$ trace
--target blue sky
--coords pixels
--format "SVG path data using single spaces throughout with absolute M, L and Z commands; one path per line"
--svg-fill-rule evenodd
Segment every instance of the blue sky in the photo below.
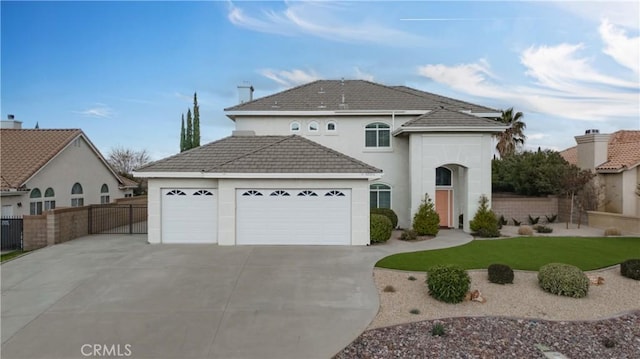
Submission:
M 1 91 L 2 119 L 11 113 L 29 129 L 38 122 L 41 128 L 81 128 L 105 155 L 115 146 L 147 150 L 155 160 L 179 152 L 180 116 L 192 105 L 193 92 L 197 91 L 200 105 L 202 144 L 229 135 L 234 126 L 222 110 L 239 102 L 236 86 L 246 81 L 254 85 L 258 97 L 317 79 L 365 79 L 390 85 L 404 85 L 500 109 L 512 107 L 525 114 L 527 147 L 562 149 L 575 144 L 573 137 L 592 127 L 607 133 L 621 129 L 640 129 L 640 15 L 639 2 L 460 2 L 382 2 L 224 1 L 204 2 L 1 2 Z

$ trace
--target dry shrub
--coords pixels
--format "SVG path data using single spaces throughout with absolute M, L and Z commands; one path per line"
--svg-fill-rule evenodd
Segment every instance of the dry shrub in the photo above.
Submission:
M 527 225 L 523 225 L 518 228 L 518 234 L 520 235 L 524 235 L 529 236 L 533 235 L 533 228 Z

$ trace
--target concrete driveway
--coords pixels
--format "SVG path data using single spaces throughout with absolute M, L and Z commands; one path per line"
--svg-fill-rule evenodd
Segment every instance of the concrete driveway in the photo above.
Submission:
M 404 243 L 396 241 L 378 247 L 258 246 L 222 247 L 215 245 L 147 245 L 145 235 L 101 235 L 87 237 L 40 250 L 2 265 L 0 269 L 2 280 L 2 358 L 75 358 L 98 357 L 165 358 L 329 358 L 363 332 L 378 311 L 378 296 L 372 278 L 372 267 L 377 260 L 391 253 L 448 247 L 468 242 L 472 238 L 458 231 L 443 231 L 437 239 L 416 243 Z

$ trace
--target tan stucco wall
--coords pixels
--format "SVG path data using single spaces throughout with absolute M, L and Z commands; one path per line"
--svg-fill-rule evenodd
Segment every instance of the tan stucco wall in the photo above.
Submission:
M 616 173 L 614 174 L 607 174 L 603 175 L 604 180 L 605 202 L 605 212 L 616 213 L 622 214 L 623 203 L 623 199 L 622 195 L 623 191 L 623 173 Z
M 619 229 L 624 234 L 640 234 L 640 217 L 634 216 L 627 216 L 618 214 L 602 212 L 598 212 L 588 211 L 589 225 L 591 227 L 605 229 L 611 227 Z

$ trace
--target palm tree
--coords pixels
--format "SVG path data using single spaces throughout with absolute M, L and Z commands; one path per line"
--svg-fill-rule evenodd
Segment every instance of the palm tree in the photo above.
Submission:
M 504 124 L 509 126 L 505 131 L 496 135 L 498 141 L 496 148 L 502 158 L 514 153 L 515 153 L 518 148 L 524 144 L 526 137 L 523 132 L 527 125 L 522 120 L 523 116 L 524 116 L 522 112 L 517 112 L 514 114 L 513 108 L 501 111 L 501 116 L 498 120 Z

